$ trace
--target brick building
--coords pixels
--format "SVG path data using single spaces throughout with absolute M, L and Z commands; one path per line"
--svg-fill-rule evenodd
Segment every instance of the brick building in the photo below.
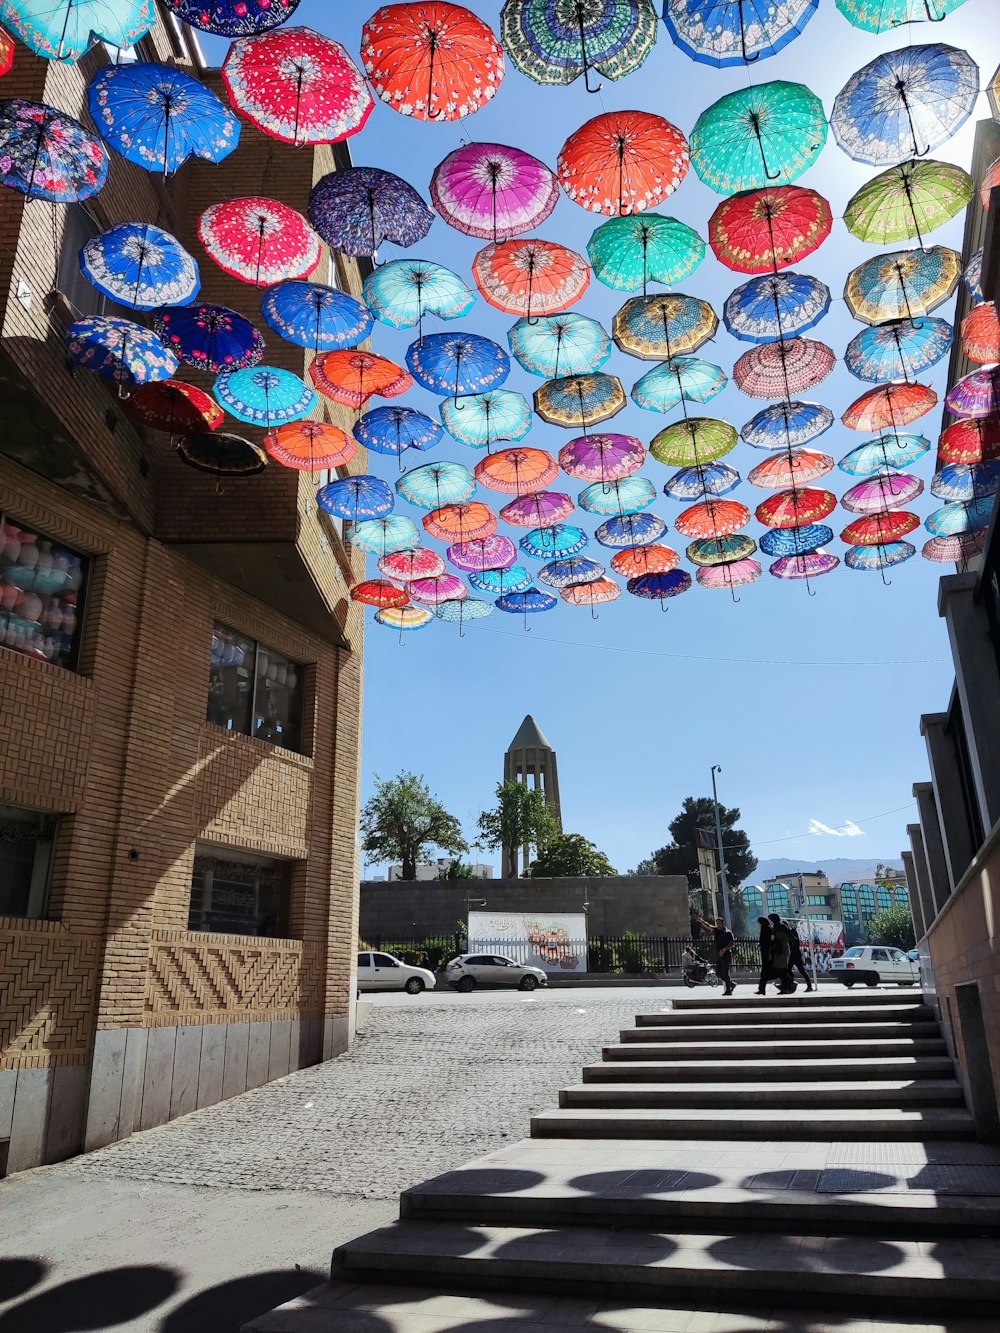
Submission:
M 204 254 L 194 235 L 199 212 L 219 199 L 259 192 L 304 210 L 313 181 L 350 160 L 341 149 L 290 148 L 243 126 L 240 147 L 218 167 L 194 160 L 165 182 L 113 155 L 108 186 L 85 205 L 56 206 L 5 190 L 0 201 L 0 658 L 4 756 L 0 777 L 0 1174 L 67 1157 L 230 1096 L 344 1049 L 351 1037 L 358 870 L 356 846 L 364 621 L 347 594 L 364 563 L 315 503 L 316 477 L 278 467 L 224 484 L 182 465 L 165 437 L 130 425 L 114 387 L 67 365 L 63 337 L 68 321 L 101 309 L 99 295 L 81 278 L 76 257 L 83 240 L 120 221 L 154 221 L 181 239 L 202 267 L 202 298 L 233 306 L 260 324 L 260 291 L 227 276 Z M 20 48 L 2 93 L 54 104 L 86 122 L 86 82 L 111 56 L 99 45 L 76 65 L 44 61 Z M 164 15 L 138 51 L 141 58 L 199 66 L 202 57 L 187 32 Z M 326 254 L 316 277 L 360 293 L 359 265 Z M 306 355 L 264 327 L 267 361 L 304 374 Z M 324 402 L 324 418 L 349 428 L 352 417 Z

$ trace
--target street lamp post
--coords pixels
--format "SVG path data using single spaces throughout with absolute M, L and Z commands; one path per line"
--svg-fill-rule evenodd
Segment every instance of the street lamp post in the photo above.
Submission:
M 728 884 L 723 842 L 720 808 L 717 795 L 716 780 L 716 772 L 722 773 L 721 765 L 715 764 L 711 769 L 716 835 L 718 852 L 723 908 L 723 917 L 728 930 L 732 931 L 732 922 L 730 905 L 728 893 Z

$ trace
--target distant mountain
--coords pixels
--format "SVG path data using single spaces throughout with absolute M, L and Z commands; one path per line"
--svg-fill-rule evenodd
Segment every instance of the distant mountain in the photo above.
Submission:
M 852 880 L 872 879 L 878 863 L 902 870 L 902 860 L 890 858 L 878 858 L 859 860 L 843 857 L 809 860 L 782 858 L 762 859 L 748 882 L 759 883 L 767 879 L 794 874 L 800 871 L 807 872 L 824 871 L 830 883 L 835 885 Z

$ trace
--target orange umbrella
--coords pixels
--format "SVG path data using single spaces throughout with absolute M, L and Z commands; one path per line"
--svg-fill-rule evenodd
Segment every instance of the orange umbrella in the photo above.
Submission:
M 917 515 L 904 511 L 893 511 L 889 510 L 859 518 L 848 525 L 841 533 L 841 538 L 847 545 L 882 546 L 901 539 L 920 525 Z
M 841 417 L 843 424 L 854 431 L 878 432 L 887 427 L 897 428 L 917 420 L 931 410 L 938 401 L 938 395 L 928 386 L 903 382 L 878 385 L 863 394 L 851 404 Z
M 655 543 L 645 546 L 628 547 L 615 553 L 611 559 L 611 567 L 617 573 L 627 578 L 638 577 L 646 574 L 668 572 L 679 565 L 679 554 L 669 547 Z
M 475 467 L 475 479 L 492 490 L 519 496 L 526 493 L 544 489 L 559 476 L 559 468 L 551 454 L 541 449 L 515 446 L 495 452 L 481 460 Z
M 755 515 L 763 525 L 774 528 L 796 528 L 817 522 L 831 513 L 836 506 L 836 498 L 830 491 L 810 488 L 793 488 L 770 496 L 756 508 Z
M 422 521 L 425 530 L 432 536 L 449 543 L 466 542 L 491 535 L 496 531 L 498 524 L 497 516 L 483 503 L 476 500 L 443 506 L 424 515 Z
M 735 501 L 710 498 L 683 511 L 676 520 L 674 526 L 677 531 L 690 538 L 714 538 L 737 533 L 750 519 L 750 510 L 744 505 Z
M 368 579 L 355 584 L 351 589 L 351 597 L 354 601 L 380 608 L 399 608 L 407 605 L 409 601 L 408 593 L 390 582 L 382 579 Z
M 554 242 L 529 238 L 517 238 L 488 244 L 478 251 L 473 262 L 473 273 L 477 286 L 487 302 L 500 310 L 529 317 L 555 313 L 566 309 L 580 299 L 590 283 L 590 267 L 580 254 Z
M 789 487 L 804 485 L 829 473 L 834 468 L 834 461 L 831 455 L 803 448 L 778 453 L 767 458 L 751 470 L 747 477 L 748 483 L 763 488 L 777 490 Z
M 985 417 L 957 421 L 943 431 L 939 439 L 938 456 L 940 463 L 973 464 L 1000 458 L 1000 417 L 992 415 Z
M 602 577 L 590 582 L 571 585 L 560 590 L 563 600 L 572 605 L 590 606 L 593 619 L 598 618 L 593 608 L 597 605 L 611 602 L 620 598 L 622 590 L 619 584 L 607 577 Z
M 661 116 L 641 111 L 615 111 L 596 116 L 568 137 L 558 157 L 557 172 L 560 183 L 570 198 L 590 211 L 612 216 L 646 212 L 666 199 L 678 187 L 690 167 L 689 143 L 679 129 Z
M 310 376 L 319 391 L 333 401 L 358 410 L 372 396 L 394 397 L 404 393 L 413 387 L 414 381 L 408 372 L 385 357 L 355 349 L 340 349 L 318 354 L 309 367 Z
M 314 472 L 344 466 L 355 457 L 358 446 L 356 440 L 339 427 L 315 421 L 304 420 L 283 425 L 264 435 L 263 445 L 269 455 L 284 466 L 298 470 Z
M 1000 322 L 995 304 L 991 302 L 983 302 L 972 309 L 962 322 L 961 329 L 961 342 L 962 350 L 968 359 L 979 364 L 989 364 L 1000 362 Z

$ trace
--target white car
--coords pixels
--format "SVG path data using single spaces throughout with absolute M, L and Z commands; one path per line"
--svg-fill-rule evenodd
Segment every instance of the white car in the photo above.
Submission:
M 897 948 L 885 946 L 855 946 L 846 950 L 844 954 L 831 960 L 830 969 L 825 975 L 831 980 L 841 982 L 848 988 L 856 984 L 864 984 L 870 987 L 877 986 L 881 982 L 895 983 L 900 986 L 913 986 L 919 981 L 919 967 L 906 953 Z
M 428 969 L 410 965 L 387 953 L 374 951 L 359 953 L 357 960 L 357 992 L 400 990 L 415 996 L 426 989 L 434 990 L 436 982 L 434 974 Z
M 519 964 L 514 960 L 504 956 L 492 954 L 472 954 L 457 956 L 446 965 L 445 976 L 448 985 L 462 992 L 468 992 L 479 986 L 515 986 L 522 990 L 532 991 L 538 987 L 547 985 L 547 974 L 539 968 Z

